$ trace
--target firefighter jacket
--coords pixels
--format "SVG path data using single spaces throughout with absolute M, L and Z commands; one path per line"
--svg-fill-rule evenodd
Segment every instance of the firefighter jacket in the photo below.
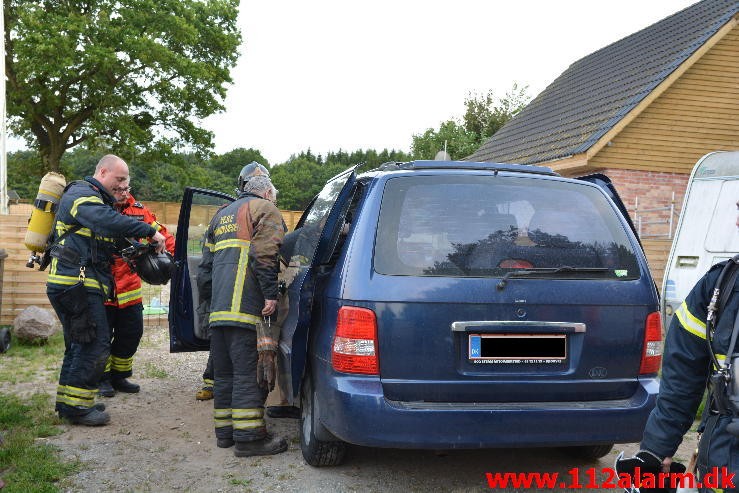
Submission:
M 706 326 L 707 310 L 712 293 L 725 262 L 713 266 L 693 288 L 674 316 L 666 337 L 660 386 L 656 406 L 650 415 L 644 433 L 641 448 L 649 451 L 660 457 L 672 457 L 695 418 L 697 410 L 702 399 L 712 364 L 707 345 Z M 713 408 L 704 410 L 704 429 L 699 447 L 698 470 L 704 474 L 713 467 L 729 467 L 735 473 L 739 463 L 739 441 L 731 436 L 725 429 L 732 417 L 718 414 L 713 406 L 706 406 Z M 739 282 L 737 282 L 718 319 L 712 339 L 712 347 L 719 361 L 723 366 L 739 304 Z
M 54 239 L 57 243 L 54 248 L 46 286 L 64 289 L 77 283 L 80 278 L 81 268 L 84 268 L 84 284 L 89 291 L 103 292 L 106 298 L 112 291 L 112 277 L 110 269 L 111 258 L 114 251 L 114 239 L 122 237 L 151 237 L 156 233 L 156 229 L 148 224 L 120 214 L 113 207 L 114 199 L 94 177 L 87 177 L 83 180 L 72 182 L 61 197 L 55 219 Z M 77 224 L 82 227 L 58 241 L 59 237 Z
M 242 193 L 236 201 L 220 209 L 211 221 L 204 239 L 203 254 L 198 273 L 198 285 L 202 288 L 201 295 L 207 300 L 210 296 L 210 309 L 209 324 L 211 328 L 219 326 L 254 327 L 262 318 L 261 314 L 265 299 L 277 300 L 278 253 L 285 233 L 283 220 L 279 210 L 269 201 L 254 195 Z
M 115 288 L 115 298 L 105 303 L 108 305 L 115 306 L 121 308 L 142 303 L 142 280 L 119 255 L 114 255 L 111 269 L 114 278 Z M 174 254 L 175 237 L 167 231 L 166 227 L 157 221 L 156 217 L 151 211 L 129 194 L 125 203 L 121 204 L 116 203 L 115 208 L 122 214 L 136 219 L 152 226 L 166 237 L 165 247 L 170 254 Z

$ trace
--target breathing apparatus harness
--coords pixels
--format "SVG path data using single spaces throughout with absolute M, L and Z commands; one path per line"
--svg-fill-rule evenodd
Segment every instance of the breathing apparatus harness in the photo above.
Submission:
M 718 320 L 731 294 L 739 272 L 739 255 L 736 255 L 726 263 L 717 279 L 707 310 L 706 327 L 706 340 L 712 366 L 712 371 L 708 379 L 709 396 L 717 414 L 722 415 L 732 416 L 732 420 L 727 426 L 727 431 L 735 437 L 739 437 L 739 356 L 734 357 L 734 351 L 739 333 L 739 310 L 734 322 L 726 357 L 723 364 L 720 363 L 713 349 L 712 345 Z

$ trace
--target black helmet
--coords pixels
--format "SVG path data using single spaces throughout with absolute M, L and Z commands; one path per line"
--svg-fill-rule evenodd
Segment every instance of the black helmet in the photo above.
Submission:
M 261 175 L 270 176 L 268 169 L 266 167 L 255 161 L 253 161 L 243 167 L 239 175 L 238 180 L 238 191 L 240 192 L 244 190 L 244 185 L 248 182 L 251 177 Z
M 168 252 L 158 253 L 151 251 L 137 257 L 131 261 L 132 267 L 142 280 L 149 284 L 156 285 L 164 285 L 169 281 L 175 268 L 175 264 L 173 258 Z

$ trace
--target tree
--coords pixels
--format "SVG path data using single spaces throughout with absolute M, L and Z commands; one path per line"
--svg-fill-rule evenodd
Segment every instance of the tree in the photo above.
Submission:
M 273 167 L 271 171 L 271 180 L 279 191 L 277 203 L 281 209 L 292 210 L 303 210 L 314 196 L 321 190 L 327 180 L 347 168 L 339 164 L 319 164 L 312 154 L 306 155 L 302 152 L 300 156 L 292 156 L 286 163 Z
M 222 110 L 231 68 L 235 65 L 241 37 L 236 24 L 239 0 L 84 0 L 10 0 L 5 2 L 5 71 L 7 82 L 7 111 L 10 129 L 38 151 L 45 171 L 58 171 L 63 153 L 83 142 L 93 147 L 102 144 L 116 152 L 127 149 L 150 149 L 164 142 L 174 146 L 190 146 L 200 153 L 211 147 L 212 133 L 199 127 L 195 121 Z
M 417 159 L 433 159 L 438 151 L 446 149 L 448 154 L 454 158 L 462 158 L 471 154 L 479 147 L 479 140 L 475 134 L 466 130 L 465 127 L 454 120 L 449 120 L 440 124 L 439 130 L 429 128 L 422 135 L 413 135 L 412 152 L 413 156 Z
M 330 178 L 344 171 L 351 166 L 362 164 L 360 171 L 376 167 L 385 162 L 394 161 L 402 162 L 410 160 L 410 156 L 400 151 L 385 149 L 379 153 L 374 150 L 359 150 L 349 153 L 342 150 L 327 153 L 325 160 L 321 155 L 316 156 L 309 150 L 293 156 L 285 163 L 271 167 L 271 179 L 279 191 L 277 203 L 280 208 L 290 210 L 304 210 L 314 196 L 318 194 Z
M 422 134 L 413 136 L 412 153 L 415 159 L 433 159 L 438 151 L 442 150 L 446 147 L 447 151 L 453 158 L 460 159 L 470 155 L 480 147 L 482 143 L 496 132 L 509 120 L 525 107 L 530 98 L 526 93 L 527 87 L 520 88 L 515 83 L 511 90 L 502 98 L 498 100 L 491 91 L 484 95 L 469 94 L 464 103 L 466 110 L 462 120 L 451 119 L 441 123 L 438 130 L 429 128 Z
M 35 199 L 43 173 L 40 173 L 41 165 L 38 153 L 27 150 L 12 152 L 7 154 L 7 169 L 8 187 L 17 192 L 20 198 L 31 202 Z
M 220 155 L 214 157 L 207 163 L 208 167 L 224 175 L 232 178 L 234 184 L 241 170 L 245 165 L 255 161 L 270 169 L 266 159 L 262 156 L 261 152 L 252 148 L 248 149 L 238 148 Z
M 466 111 L 463 117 L 463 125 L 466 131 L 478 136 L 480 145 L 499 130 L 509 120 L 527 105 L 530 98 L 526 93 L 527 86 L 520 88 L 514 83 L 512 89 L 506 93 L 504 97 L 496 101 L 492 90 L 483 96 L 469 95 L 465 102 Z

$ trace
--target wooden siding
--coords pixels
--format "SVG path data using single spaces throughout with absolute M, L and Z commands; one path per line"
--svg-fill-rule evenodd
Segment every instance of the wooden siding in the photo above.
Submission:
M 594 156 L 587 161 L 590 168 L 614 168 L 684 173 L 688 174 L 700 157 L 711 151 L 739 149 L 739 56 L 739 27 L 735 27 L 710 49 L 656 99 Z
M 146 202 L 146 206 L 156 215 L 158 221 L 166 226 L 170 230 L 175 232 L 178 221 L 180 207 L 180 203 L 164 202 L 155 202 Z M 296 211 L 280 210 L 288 230 L 292 231 L 302 215 L 302 211 Z M 11 215 L 21 215 L 27 218 L 29 217 L 33 207 L 31 204 L 10 204 L 9 209 Z M 193 209 L 198 211 L 190 214 L 201 215 L 203 223 L 207 223 L 215 210 L 213 207 L 194 205 Z
M 43 272 L 25 267 L 30 253 L 23 244 L 31 206 L 27 204 L 11 205 L 11 215 L 0 215 L 0 249 L 4 249 L 7 255 L 3 262 L 3 267 L 0 271 L 0 279 L 2 283 L 2 296 L 0 300 L 0 325 L 10 325 L 18 314 L 27 307 L 33 305 L 51 309 L 46 293 L 46 284 L 47 271 Z M 172 231 L 176 231 L 177 216 L 179 212 L 179 204 L 150 202 L 146 205 L 156 212 L 158 219 Z M 302 213 L 293 211 L 281 211 L 289 229 L 292 229 Z
M 665 269 L 670 249 L 672 244 L 672 240 L 658 239 L 642 239 L 641 241 L 646 255 L 650 270 L 658 289 L 661 289 Z

